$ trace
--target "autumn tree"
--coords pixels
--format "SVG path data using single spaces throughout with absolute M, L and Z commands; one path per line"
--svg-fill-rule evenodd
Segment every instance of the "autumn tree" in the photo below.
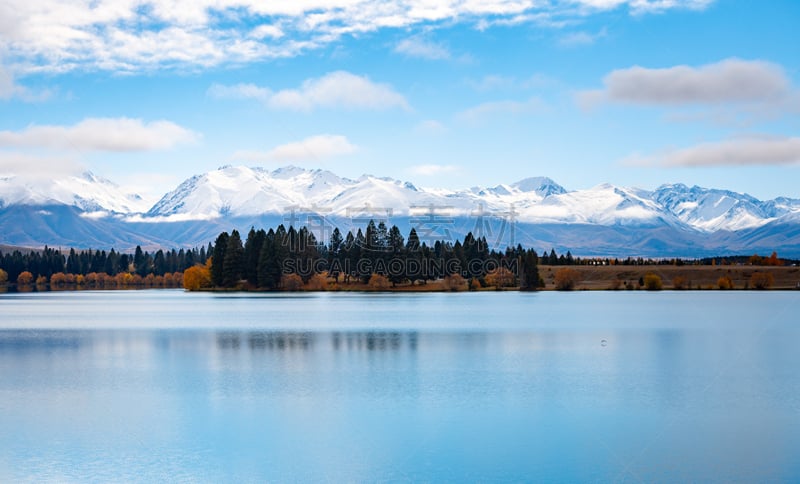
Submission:
M 205 265 L 199 265 L 199 264 L 185 270 L 183 274 L 183 285 L 185 289 L 192 291 L 210 287 L 212 286 L 211 275 L 211 259 L 210 257 Z
M 678 290 L 682 290 L 687 288 L 687 281 L 685 276 L 678 275 L 678 276 L 673 277 L 672 282 L 673 289 Z
M 32 273 L 28 271 L 24 271 L 19 274 L 17 280 L 17 284 L 21 286 L 27 286 L 32 284 L 34 280 L 34 277 Z
M 732 280 L 729 276 L 721 276 L 717 281 L 717 285 L 720 290 L 729 290 L 734 288 L 734 284 Z
M 569 268 L 562 268 L 555 271 L 554 279 L 555 289 L 562 291 L 568 291 L 573 290 L 581 279 L 580 272 L 575 269 Z
M 2 269 L 0 269 L 0 285 L 5 285 L 8 281 L 8 273 Z
M 643 285 L 646 290 L 655 291 L 662 289 L 663 285 L 661 277 L 656 274 L 652 273 L 648 273 L 644 276 Z
M 468 289 L 468 281 L 459 274 L 452 274 L 445 277 L 443 281 L 444 289 L 455 292 L 464 291 Z
M 772 274 L 767 272 L 754 272 L 750 278 L 749 285 L 756 289 L 761 290 L 770 288 L 774 283 L 774 278 Z
M 379 274 L 375 273 L 370 276 L 368 284 L 369 288 L 376 291 L 383 291 L 387 290 L 392 286 L 389 280 L 386 276 Z
M 295 274 L 282 274 L 280 281 L 280 289 L 287 291 L 299 291 L 303 286 L 303 280 L 299 275 Z
M 504 267 L 500 267 L 493 270 L 488 273 L 485 278 L 487 284 L 496 288 L 511 287 L 516 286 L 516 275 L 508 269 Z

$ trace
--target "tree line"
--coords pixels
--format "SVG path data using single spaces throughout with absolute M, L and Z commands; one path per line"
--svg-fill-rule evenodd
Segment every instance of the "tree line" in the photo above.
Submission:
M 0 269 L 5 273 L 9 281 L 16 281 L 21 273 L 30 273 L 34 280 L 41 278 L 49 279 L 55 274 L 63 274 L 75 276 L 86 276 L 90 274 L 102 274 L 113 277 L 119 274 L 128 274 L 145 278 L 151 275 L 155 277 L 182 272 L 195 265 L 205 263 L 212 248 L 210 243 L 208 249 L 204 247 L 191 249 L 147 251 L 138 246 L 132 254 L 117 252 L 113 248 L 109 251 L 101 250 L 80 250 L 70 249 L 68 253 L 47 246 L 41 251 L 31 251 L 26 253 L 16 250 L 6 253 L 0 252 Z
M 470 232 L 462 239 L 454 242 L 438 240 L 431 245 L 421 241 L 414 227 L 404 238 L 397 226 L 387 227 L 386 223 L 371 220 L 363 230 L 349 231 L 345 235 L 335 227 L 326 241 L 319 241 L 314 234 L 305 227 L 298 229 L 282 225 L 268 230 L 251 228 L 244 241 L 237 230 L 220 233 L 214 242 L 207 276 L 199 266 L 194 273 L 188 273 L 185 282 L 192 281 L 201 287 L 230 288 L 247 288 L 265 290 L 286 289 L 287 282 L 293 279 L 306 284 L 316 276 L 323 275 L 337 283 L 352 284 L 356 283 L 367 284 L 377 276 L 392 285 L 425 283 L 431 280 L 458 276 L 473 287 L 477 284 L 485 286 L 491 281 L 502 281 L 503 285 L 518 286 L 524 289 L 536 289 L 541 283 L 538 272 L 538 256 L 534 250 L 524 248 L 520 245 L 502 252 L 490 249 L 484 237 L 476 238 Z

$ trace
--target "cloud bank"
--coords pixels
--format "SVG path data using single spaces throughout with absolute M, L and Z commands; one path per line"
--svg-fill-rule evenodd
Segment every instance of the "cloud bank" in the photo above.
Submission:
M 85 151 L 124 152 L 131 152 L 168 149 L 178 144 L 195 141 L 199 135 L 172 122 L 164 120 L 145 122 L 139 119 L 121 118 L 88 118 L 72 126 L 34 125 L 20 131 L 0 131 L 0 147 L 11 148 L 38 148 Z
M 269 2 L 258 0 L 140 0 L 65 2 L 58 0 L 5 0 L 0 6 L 0 50 L 23 72 L 60 72 L 76 70 L 102 70 L 118 72 L 138 72 L 174 66 L 199 68 L 294 56 L 329 45 L 345 36 L 356 36 L 388 28 L 434 27 L 459 23 L 483 29 L 494 24 L 515 24 L 536 22 L 554 25 L 570 20 L 580 20 L 597 11 L 626 9 L 632 16 L 675 9 L 702 9 L 712 0 L 556 0 L 545 2 L 534 0 L 494 0 L 486 2 L 454 0 L 439 0 L 435 2 L 366 0 L 306 0 Z M 410 43 L 401 49 L 420 54 L 427 52 Z M 428 49 L 427 55 L 443 56 L 443 51 Z
M 345 136 L 324 134 L 306 138 L 300 141 L 280 145 L 268 151 L 238 151 L 231 157 L 235 160 L 244 160 L 252 162 L 293 163 L 304 161 L 322 161 L 329 158 L 351 154 L 358 151 L 358 147 L 349 141 Z
M 215 84 L 210 87 L 207 94 L 212 97 L 220 99 L 251 99 L 256 100 L 273 109 L 281 109 L 307 112 L 320 108 L 340 108 L 358 110 L 381 110 L 395 108 L 410 109 L 405 97 L 398 93 L 388 84 L 377 83 L 364 76 L 360 76 L 344 71 L 335 71 L 321 77 L 305 80 L 298 88 L 275 91 L 267 87 L 257 86 L 253 84 L 240 84 L 229 86 Z
M 632 157 L 625 161 L 633 165 L 657 165 L 669 167 L 733 166 L 754 165 L 777 165 L 800 164 L 800 137 L 743 137 L 704 143 L 685 148 L 673 150 L 657 155 L 645 157 Z
M 694 105 L 716 105 L 730 103 L 772 103 L 785 98 L 791 94 L 791 83 L 781 67 L 772 63 L 756 60 L 727 59 L 720 62 L 697 67 L 683 65 L 656 69 L 637 66 L 613 71 L 603 78 L 604 89 L 580 92 L 578 99 L 580 104 L 587 107 L 602 103 L 617 103 L 639 105 L 679 106 Z

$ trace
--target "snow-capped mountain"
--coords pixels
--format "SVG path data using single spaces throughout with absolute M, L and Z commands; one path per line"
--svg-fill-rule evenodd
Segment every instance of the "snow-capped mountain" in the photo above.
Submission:
M 602 184 L 588 189 L 569 191 L 547 177 L 527 178 L 513 183 L 459 190 L 423 188 L 404 181 L 367 175 L 352 180 L 325 170 L 309 170 L 291 166 L 272 170 L 257 167 L 227 166 L 189 178 L 150 207 L 138 196 L 122 193 L 118 185 L 89 173 L 55 180 L 30 180 L 12 176 L 0 177 L 0 243 L 27 245 L 64 244 L 89 247 L 112 246 L 123 249 L 139 244 L 151 246 L 189 246 L 209 243 L 220 231 L 286 223 L 288 213 L 322 213 L 344 229 L 353 229 L 368 215 L 387 217 L 405 232 L 433 211 L 449 220 L 453 236 L 462 236 L 480 225 L 475 221 L 485 216 L 516 223 L 518 240 L 512 241 L 540 248 L 570 249 L 576 254 L 631 255 L 631 251 L 644 256 L 693 255 L 780 250 L 800 258 L 800 200 L 784 197 L 763 201 L 746 194 L 677 184 L 663 185 L 653 191 Z
M 140 195 L 124 193 L 117 184 L 89 172 L 78 175 L 72 175 L 54 179 L 21 177 L 13 175 L 0 176 L 0 208 L 15 205 L 42 206 L 49 205 L 64 205 L 76 207 L 88 213 L 97 212 L 109 212 L 125 214 L 146 211 L 148 203 Z
M 682 184 L 664 185 L 653 191 L 602 184 L 586 190 L 568 191 L 550 179 L 543 177 L 527 178 L 515 183 L 457 191 L 419 188 L 408 182 L 365 175 L 356 180 L 341 178 L 328 171 L 286 167 L 271 172 L 263 169 L 227 166 L 205 174 L 192 177 L 162 199 L 146 215 L 152 217 L 180 216 L 182 220 L 191 219 L 204 220 L 226 216 L 242 217 L 264 214 L 278 214 L 300 209 L 341 215 L 362 209 L 389 210 L 396 215 L 408 215 L 417 207 L 434 207 L 448 210 L 453 216 L 470 215 L 481 207 L 493 211 L 513 211 L 518 221 L 530 223 L 554 223 L 638 226 L 670 226 L 696 230 L 704 233 L 759 227 L 787 214 L 800 211 L 800 201 L 784 198 L 763 202 L 751 196 L 723 190 L 688 187 Z

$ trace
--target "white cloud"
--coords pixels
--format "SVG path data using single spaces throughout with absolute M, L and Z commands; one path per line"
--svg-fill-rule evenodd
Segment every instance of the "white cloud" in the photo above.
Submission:
M 22 177 L 26 179 L 43 180 L 48 180 L 67 175 L 71 175 L 79 173 L 86 168 L 72 156 L 47 156 L 11 151 L 0 151 L 0 175 L 14 175 Z
M 232 86 L 212 85 L 208 91 L 208 95 L 219 98 L 255 99 L 274 109 L 284 109 L 302 111 L 311 111 L 317 108 L 333 108 L 379 110 L 394 108 L 410 109 L 406 99 L 388 84 L 376 83 L 364 76 L 360 76 L 344 71 L 334 71 L 319 78 L 307 79 L 298 88 L 276 91 L 251 84 L 241 84 Z
M 511 100 L 495 101 L 483 103 L 465 110 L 456 115 L 457 118 L 464 121 L 476 123 L 493 116 L 502 115 L 515 115 L 544 112 L 546 109 L 546 105 L 540 98 L 534 97 L 526 101 L 517 101 Z
M 122 118 L 88 118 L 72 126 L 33 125 L 21 131 L 0 131 L 0 147 L 64 149 L 82 151 L 129 152 L 168 149 L 178 144 L 197 140 L 198 134 L 169 121 L 162 120 L 145 123 L 138 119 Z
M 424 176 L 432 176 L 449 173 L 457 172 L 459 170 L 459 166 L 451 165 L 424 164 L 410 167 L 409 171 L 415 175 Z
M 660 154 L 646 157 L 634 156 L 625 160 L 625 164 L 636 165 L 657 165 L 675 167 L 762 165 L 773 165 L 800 164 L 800 137 L 742 137 L 719 141 L 703 143 L 686 148 L 670 150 Z
M 626 8 L 633 15 L 679 8 L 704 8 L 711 0 L 557 0 L 545 2 L 534 0 L 439 0 L 435 2 L 367 0 L 303 0 L 272 2 L 257 0 L 137 0 L 65 2 L 61 0 L 5 0 L 0 6 L 0 50 L 23 71 L 58 72 L 93 69 L 127 72 L 150 70 L 171 66 L 205 67 L 292 56 L 331 44 L 346 36 L 354 36 L 387 28 L 394 29 L 460 23 L 485 28 L 493 24 L 537 23 L 558 27 L 575 20 L 579 21 L 594 11 Z M 447 53 L 441 46 L 409 43 L 400 48 L 413 55 L 441 57 Z
M 405 39 L 398 43 L 395 48 L 395 52 L 411 57 L 433 60 L 444 60 L 452 58 L 449 50 L 441 44 L 435 43 L 420 37 L 414 37 Z
M 46 90 L 39 92 L 34 92 L 27 88 L 16 83 L 15 79 L 11 72 L 9 71 L 0 64 L 0 100 L 6 100 L 14 98 L 18 98 L 28 102 L 34 102 L 43 101 L 47 99 L 51 96 L 51 92 Z
M 468 79 L 466 82 L 470 87 L 478 91 L 489 91 L 501 89 L 509 89 L 515 87 L 517 84 L 517 80 L 513 77 L 497 75 L 487 75 L 478 80 Z
M 274 162 L 279 163 L 307 161 L 321 161 L 328 158 L 351 154 L 358 151 L 358 147 L 349 141 L 345 136 L 325 134 L 309 137 L 299 142 L 293 142 L 278 146 L 269 151 L 237 151 L 232 158 L 236 160 L 244 160 L 252 162 Z
M 261 87 L 251 83 L 243 83 L 230 86 L 221 85 L 215 83 L 207 91 L 208 96 L 218 99 L 253 99 L 264 103 L 268 103 L 273 93 L 269 88 Z
M 728 59 L 717 63 L 694 67 L 684 65 L 658 69 L 652 69 L 637 66 L 613 71 L 603 79 L 604 89 L 578 93 L 578 102 L 586 107 L 605 102 L 647 105 L 658 105 L 677 106 L 695 104 L 754 103 L 774 102 L 790 95 L 791 87 L 789 80 L 780 66 L 769 62 Z
M 447 131 L 447 128 L 440 122 L 436 120 L 424 120 L 417 124 L 414 129 L 417 133 L 434 135 L 444 133 Z
M 594 33 L 583 31 L 576 31 L 565 34 L 558 39 L 558 43 L 563 47 L 573 47 L 584 46 L 593 44 L 598 40 L 607 36 L 607 29 L 603 28 L 599 32 Z

